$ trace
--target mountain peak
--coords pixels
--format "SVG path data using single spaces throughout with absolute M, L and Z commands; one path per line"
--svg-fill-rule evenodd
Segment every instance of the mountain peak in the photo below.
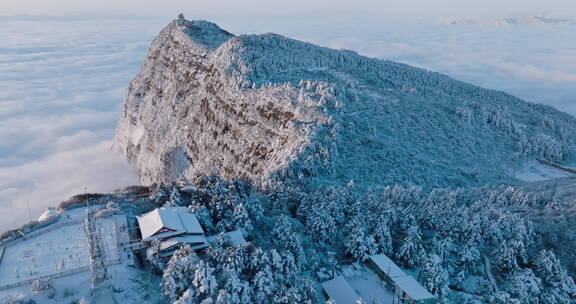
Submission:
M 179 14 L 178 18 L 169 23 L 161 32 L 157 39 L 166 36 L 173 37 L 170 39 L 176 39 L 183 43 L 192 42 L 207 49 L 212 50 L 217 48 L 224 43 L 234 35 L 224 30 L 214 23 L 203 20 L 189 20 L 185 19 L 183 14 Z
M 208 21 L 187 21 L 180 18 L 169 24 L 154 41 L 142 70 L 130 84 L 124 104 L 124 110 L 114 142 L 137 165 L 143 184 L 170 182 L 182 178 L 193 180 L 199 176 L 215 174 L 227 178 L 243 178 L 260 183 L 268 183 L 276 179 L 309 183 L 322 182 L 346 183 L 353 179 L 360 187 L 397 183 L 437 186 L 455 186 L 476 185 L 512 178 L 525 161 L 537 157 L 556 162 L 566 162 L 574 159 L 576 119 L 550 107 L 528 103 L 504 93 L 480 88 L 454 80 L 446 76 L 397 63 L 364 57 L 350 51 L 335 50 L 273 34 L 235 36 Z

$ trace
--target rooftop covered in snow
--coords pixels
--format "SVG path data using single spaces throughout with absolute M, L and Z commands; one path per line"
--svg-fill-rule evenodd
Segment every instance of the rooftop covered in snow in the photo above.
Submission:
M 434 298 L 434 296 L 429 292 L 415 279 L 409 275 L 405 275 L 405 276 L 393 278 L 393 280 L 397 287 L 406 293 L 412 300 L 419 301 Z
M 406 276 L 406 274 L 389 258 L 385 255 L 384 254 L 380 254 L 378 255 L 374 255 L 370 256 L 369 260 L 373 263 L 383 272 L 384 272 L 389 278 Z
M 150 241 L 156 239 L 161 239 L 182 234 L 203 235 L 204 232 L 195 215 L 191 213 L 184 207 L 164 207 L 155 209 L 153 211 L 137 217 L 143 241 Z
M 406 295 L 413 300 L 418 301 L 434 298 L 434 296 L 430 293 L 415 279 L 411 276 L 407 274 L 388 257 L 383 254 L 370 256 L 368 263 L 377 268 L 377 272 L 382 276 L 385 276 L 387 280 L 391 281 L 396 287 Z
M 343 277 L 339 276 L 331 280 L 322 283 L 323 288 L 327 295 L 337 303 L 340 304 L 354 304 L 360 297 L 347 281 Z

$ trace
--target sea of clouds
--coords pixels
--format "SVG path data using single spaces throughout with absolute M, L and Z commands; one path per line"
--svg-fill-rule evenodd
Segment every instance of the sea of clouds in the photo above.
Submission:
M 43 20 L 17 20 L 3 21 L 0 17 L 0 213 L 4 215 L 0 225 L 0 231 L 29 221 L 27 200 L 31 207 L 31 217 L 35 220 L 48 206 L 54 206 L 72 195 L 85 192 L 105 192 L 138 182 L 135 170 L 118 154 L 110 150 L 115 124 L 119 117 L 124 89 L 131 78 L 136 74 L 145 54 L 150 41 L 163 23 L 137 21 L 101 20 L 77 21 L 53 19 Z
M 73 194 L 88 192 L 104 192 L 138 183 L 136 172 L 120 155 L 110 149 L 116 123 L 119 117 L 124 90 L 144 59 L 149 43 L 170 18 L 97 19 L 83 20 L 67 18 L 0 18 L 0 213 L 6 215 L 0 223 L 0 231 L 17 226 L 29 220 L 27 201 L 31 207 L 31 218 L 37 218 L 47 207 L 56 205 Z M 485 26 L 439 25 L 432 21 L 399 22 L 372 18 L 251 18 L 217 16 L 210 18 L 232 33 L 254 33 L 273 32 L 330 47 L 350 49 L 367 56 L 389 59 L 447 74 L 455 78 L 481 86 L 505 91 L 529 101 L 548 104 L 576 116 L 576 38 L 576 26 L 562 25 L 528 25 L 504 27 Z

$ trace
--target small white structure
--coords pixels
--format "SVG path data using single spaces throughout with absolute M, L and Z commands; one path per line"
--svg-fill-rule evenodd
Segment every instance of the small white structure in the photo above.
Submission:
M 371 269 L 379 275 L 381 279 L 387 283 L 394 292 L 400 299 L 402 303 L 425 303 L 434 298 L 434 296 L 430 293 L 415 279 L 411 276 L 407 274 L 389 258 L 383 254 L 370 256 L 366 263 Z
M 55 210 L 57 209 L 51 208 L 50 208 L 41 214 L 37 221 L 41 222 L 50 220 L 58 216 L 58 211 Z
M 327 296 L 332 299 L 338 304 L 355 304 L 360 297 L 347 281 L 341 276 L 338 276 L 333 279 L 322 283 L 322 286 Z
M 160 241 L 160 256 L 168 256 L 179 247 L 180 244 L 189 244 L 192 249 L 200 249 L 208 246 L 203 230 L 195 215 L 191 213 L 184 207 L 162 207 L 145 214 L 137 217 L 143 242 L 150 243 L 155 240 Z M 153 252 L 152 247 L 146 250 L 147 256 L 150 256 Z

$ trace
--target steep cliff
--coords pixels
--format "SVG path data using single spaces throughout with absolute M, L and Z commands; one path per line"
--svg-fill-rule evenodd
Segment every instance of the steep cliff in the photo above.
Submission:
M 210 22 L 179 19 L 170 23 L 153 42 L 141 71 L 129 85 L 114 145 L 123 151 L 139 170 L 142 183 L 168 182 L 183 178 L 194 180 L 200 176 L 215 174 L 227 178 L 244 178 L 260 183 L 279 177 L 283 179 L 344 183 L 352 180 L 363 185 L 402 183 L 432 186 L 461 186 L 481 184 L 510 178 L 526 159 L 537 157 L 563 163 L 573 160 L 575 143 L 576 119 L 547 106 L 528 103 L 504 93 L 480 88 L 456 81 L 446 76 L 401 64 L 361 56 L 351 51 L 330 49 L 272 34 L 235 36 Z

